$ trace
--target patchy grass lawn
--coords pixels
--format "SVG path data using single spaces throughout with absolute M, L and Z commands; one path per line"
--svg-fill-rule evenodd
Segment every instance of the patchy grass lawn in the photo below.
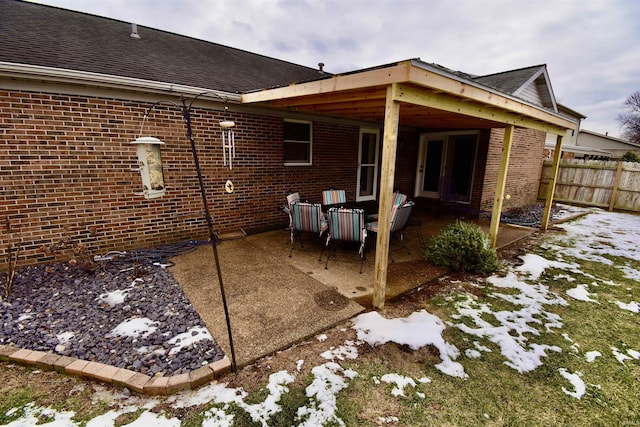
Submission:
M 135 421 L 159 425 L 208 426 L 281 426 L 298 425 L 359 426 L 499 425 L 530 426 L 569 425 L 640 425 L 640 345 L 639 322 L 640 282 L 636 272 L 640 269 L 639 252 L 622 241 L 620 227 L 632 227 L 630 242 L 640 233 L 640 220 L 636 216 L 602 213 L 568 226 L 568 235 L 549 233 L 535 245 L 529 246 L 498 275 L 486 279 L 459 276 L 443 279 L 390 304 L 379 313 L 386 319 L 400 319 L 404 326 L 386 332 L 384 327 L 353 329 L 349 323 L 259 362 L 223 379 L 228 382 L 170 398 L 141 398 L 123 395 L 121 390 L 87 383 L 62 375 L 0 364 L 0 425 L 31 425 L 57 420 L 55 425 L 84 425 L 102 414 L 103 425 L 126 425 Z M 414 312 L 438 316 L 442 323 L 410 323 Z M 600 228 L 593 238 L 583 235 L 602 223 L 609 224 L 609 233 Z M 416 344 L 416 338 L 431 337 L 433 344 Z M 443 366 L 444 350 L 450 355 L 450 364 Z M 37 411 L 48 406 L 53 412 Z M 433 333 L 440 324 L 443 333 Z

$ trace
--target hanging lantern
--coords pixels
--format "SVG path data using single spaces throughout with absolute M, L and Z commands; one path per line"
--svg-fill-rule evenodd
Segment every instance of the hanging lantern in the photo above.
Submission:
M 163 174 L 161 153 L 160 146 L 165 143 L 154 137 L 140 137 L 130 143 L 136 144 L 136 148 L 143 189 L 142 195 L 147 199 L 157 198 L 163 196 L 165 192 L 165 186 Z

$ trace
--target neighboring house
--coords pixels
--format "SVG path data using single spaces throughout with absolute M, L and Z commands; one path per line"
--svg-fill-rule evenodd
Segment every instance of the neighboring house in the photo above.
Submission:
M 561 157 L 563 159 L 573 159 L 596 160 L 610 160 L 613 156 L 612 152 L 604 150 L 588 147 L 584 147 L 573 144 L 564 145 L 563 143 Z M 548 160 L 552 159 L 555 152 L 555 142 L 548 141 L 545 145 L 544 158 Z M 555 141 L 555 136 L 551 139 Z
M 640 145 L 623 139 L 582 129 L 576 135 L 576 137 L 569 139 L 563 143 L 561 158 L 568 159 L 603 160 L 613 160 L 620 159 L 625 153 L 630 152 L 640 155 Z M 555 150 L 555 136 L 549 136 L 545 145 L 545 158 L 551 159 Z
M 596 150 L 601 150 L 610 153 L 610 159 L 620 159 L 625 153 L 630 152 L 640 155 L 640 145 L 627 140 L 610 136 L 606 134 L 602 134 L 583 129 L 579 131 L 577 142 L 577 147 L 590 148 Z
M 578 158 L 601 159 L 610 157 L 611 153 L 605 151 L 587 147 L 581 147 L 577 145 L 578 136 L 580 127 L 578 127 L 567 134 L 562 143 L 562 147 L 561 158 L 568 159 Z M 552 159 L 555 151 L 557 139 L 557 135 L 547 133 L 546 138 L 543 159 Z M 563 116 L 580 124 L 581 121 L 587 117 L 563 105 L 558 104 L 558 112 Z
M 20 264 L 53 260 L 39 249 L 66 236 L 90 243 L 95 251 L 124 250 L 208 236 L 196 176 L 181 110 L 165 100 L 189 102 L 198 95 L 191 111 L 193 130 L 216 231 L 222 233 L 242 229 L 250 233 L 286 225 L 286 220 L 280 208 L 288 191 L 298 191 L 306 198 L 319 201 L 323 188 L 345 188 L 349 200 L 380 202 L 381 216 L 389 215 L 391 191 L 398 188 L 421 204 L 458 203 L 475 212 L 496 209 L 494 201 L 509 193 L 511 207 L 536 202 L 546 132 L 564 136 L 578 128 L 578 121 L 560 114 L 545 65 L 484 76 L 472 76 L 413 59 L 337 75 L 220 45 L 128 23 L 47 6 L 12 0 L 0 1 L 0 230 L 2 241 L 0 269 L 6 261 L 7 246 L 21 241 Z M 141 135 L 161 138 L 165 195 L 148 199 L 140 195 L 142 186 L 135 146 L 129 143 Z M 219 123 L 223 118 L 235 121 L 235 155 L 232 168 L 225 166 Z M 376 250 L 376 269 L 383 267 L 386 281 L 386 253 Z M 234 192 L 224 191 L 227 180 L 233 182 Z M 153 106 L 147 119 L 143 113 Z

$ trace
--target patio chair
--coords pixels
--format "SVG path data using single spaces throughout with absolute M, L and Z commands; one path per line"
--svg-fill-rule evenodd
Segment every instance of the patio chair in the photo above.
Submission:
M 398 191 L 393 192 L 393 205 L 400 205 L 406 202 L 407 200 L 407 195 L 403 194 Z M 378 219 L 378 213 L 373 214 L 367 215 L 367 220 L 368 222 L 373 221 L 377 221 Z
M 299 193 L 295 192 L 296 193 L 290 193 L 290 194 L 286 196 L 287 203 L 286 206 L 283 206 L 282 209 L 289 217 L 289 229 L 293 228 L 292 227 L 292 218 L 291 214 L 292 210 L 292 206 L 295 202 L 299 202 L 300 201 L 300 197 Z
M 300 236 L 302 232 L 317 233 L 321 238 L 328 229 L 328 222 L 323 214 L 321 205 L 303 202 L 294 202 L 291 206 L 291 247 L 289 256 L 290 258 L 295 247 L 296 241 L 301 241 Z M 321 260 L 324 248 L 324 245 L 320 254 L 319 261 Z
M 364 210 L 360 209 L 344 208 L 334 208 L 329 209 L 328 217 L 329 223 L 329 230 L 326 245 L 328 249 L 328 253 L 325 268 L 328 268 L 329 259 L 336 253 L 336 244 L 338 241 L 359 243 L 359 248 L 358 252 L 361 258 L 360 265 L 360 273 L 362 273 L 362 268 L 365 256 L 365 246 L 367 234 L 364 218 Z
M 346 203 L 346 195 L 345 190 L 338 190 L 330 189 L 322 191 L 323 201 L 323 205 L 335 205 L 343 203 Z
M 393 205 L 391 215 L 391 230 L 390 228 L 391 237 L 399 243 L 407 252 L 407 254 L 411 253 L 404 243 L 404 232 L 409 222 L 410 215 L 414 205 L 414 201 L 409 201 L 399 205 Z M 378 221 L 374 221 L 366 223 L 366 229 L 371 232 L 378 234 Z M 393 258 L 390 250 L 389 252 L 392 262 Z

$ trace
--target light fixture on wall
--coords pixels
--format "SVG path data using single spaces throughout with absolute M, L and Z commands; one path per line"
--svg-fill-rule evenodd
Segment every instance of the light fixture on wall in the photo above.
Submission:
M 235 353 L 229 314 L 220 266 L 217 248 L 217 238 L 213 229 L 213 222 L 208 205 L 204 183 L 192 130 L 191 119 L 191 109 L 194 102 L 201 96 L 214 96 L 228 102 L 227 98 L 213 91 L 206 91 L 197 95 L 187 104 L 183 95 L 180 103 L 168 100 L 155 102 L 145 111 L 141 128 L 140 135 L 132 144 L 136 144 L 143 184 L 143 192 L 146 198 L 160 197 L 165 190 L 160 151 L 160 146 L 165 143 L 154 137 L 142 137 L 142 128 L 150 112 L 159 104 L 166 104 L 179 108 L 187 128 L 187 135 L 189 139 L 200 190 L 210 241 L 212 247 L 217 275 L 226 322 L 231 356 L 231 368 L 233 372 L 237 372 Z M 222 129 L 223 163 L 231 169 L 232 165 L 232 160 L 235 156 L 235 141 L 232 128 L 236 125 L 233 121 L 224 118 L 219 124 Z M 143 158 L 145 167 L 142 166 Z M 227 108 L 225 104 L 225 113 Z

